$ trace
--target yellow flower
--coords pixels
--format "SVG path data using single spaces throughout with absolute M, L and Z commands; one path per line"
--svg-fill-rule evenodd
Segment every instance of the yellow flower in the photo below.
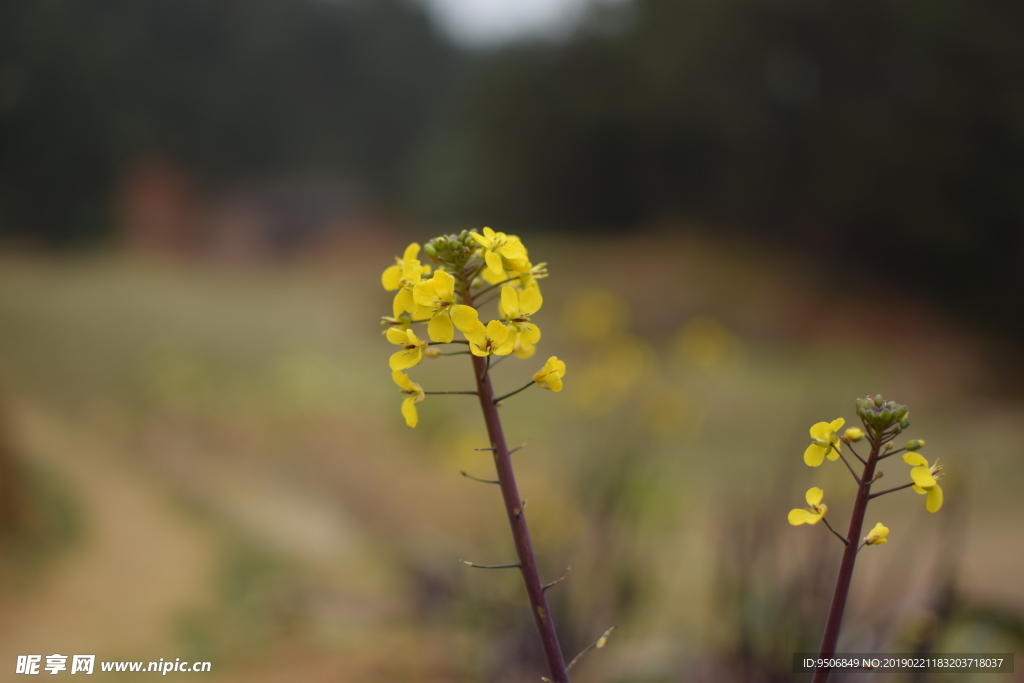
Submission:
M 565 373 L 565 363 L 554 356 L 550 357 L 542 368 L 532 376 L 533 381 L 543 388 L 558 392 L 562 390 L 562 379 Z
M 816 467 L 821 465 L 826 455 L 831 460 L 838 459 L 841 445 L 838 431 L 845 423 L 844 418 L 838 418 L 830 423 L 820 422 L 813 425 L 810 429 L 810 434 L 813 443 L 804 451 L 804 462 L 809 466 Z
M 505 264 L 503 258 L 514 271 L 525 271 L 530 269 L 526 249 L 518 237 L 495 231 L 488 227 L 484 227 L 483 235 L 471 231 L 471 236 L 484 248 L 484 256 L 487 266 L 483 274 L 488 281 L 504 279 Z
M 917 453 L 906 453 L 903 457 L 904 461 L 913 467 L 910 474 L 914 483 L 913 488 L 918 494 L 926 494 L 926 509 L 933 513 L 939 510 L 943 503 L 943 492 L 936 480 L 942 477 L 942 468 L 937 462 L 930 466 L 925 458 Z
M 854 427 L 847 429 L 844 434 L 845 439 L 849 442 L 857 442 L 863 439 L 865 435 L 862 429 Z
M 469 343 L 470 350 L 473 355 L 484 357 L 490 355 L 508 355 L 513 351 L 515 340 L 515 334 L 498 320 L 492 320 L 485 326 L 480 322 L 477 310 L 469 306 L 463 305 L 458 305 L 452 308 L 451 315 L 454 323 L 464 335 Z
M 420 250 L 420 245 L 414 242 L 409 245 L 401 258 L 395 256 L 396 264 L 389 267 L 382 273 L 382 284 L 385 290 L 392 291 L 401 288 L 405 265 L 411 261 L 416 259 Z M 423 275 L 430 272 L 430 266 L 423 266 Z
M 408 426 L 415 428 L 418 422 L 418 415 L 416 405 L 425 399 L 425 393 L 419 384 L 412 382 L 407 374 L 398 370 L 394 370 L 392 374 L 393 381 L 400 387 L 401 392 L 408 395 L 403 401 L 401 408 L 401 413 L 405 419 Z
M 510 286 L 502 287 L 499 314 L 503 316 L 510 327 L 521 335 L 523 341 L 530 345 L 536 344 L 542 336 L 538 327 L 530 322 L 530 316 L 538 311 L 543 303 L 543 299 L 538 288 L 534 286 L 529 287 L 520 292 Z
M 430 268 L 422 265 L 415 258 L 404 261 L 400 283 L 401 287 L 393 300 L 393 313 L 395 318 L 400 317 L 402 313 L 406 311 L 418 318 L 420 314 L 427 315 L 415 301 L 414 293 L 415 287 L 421 283 L 423 274 L 429 272 Z
M 387 329 L 386 337 L 391 343 L 402 346 L 403 350 L 394 353 L 390 358 L 389 364 L 393 371 L 408 369 L 420 363 L 427 345 L 426 341 L 418 337 L 413 330 L 409 329 L 403 331 L 396 328 Z
M 881 523 L 877 523 L 867 536 L 865 536 L 863 540 L 866 545 L 878 545 L 887 543 L 887 536 L 890 530 Z
M 428 325 L 428 335 L 432 341 L 448 343 L 452 341 L 454 334 L 454 328 L 450 315 L 450 310 L 456 303 L 454 291 L 455 283 L 454 279 L 447 271 L 437 270 L 431 279 L 423 281 L 416 285 L 413 291 L 414 300 L 424 314 L 428 314 L 432 316 Z
M 807 509 L 794 509 L 789 512 L 788 516 L 788 520 L 791 525 L 797 526 L 803 524 L 814 525 L 825 516 L 827 510 L 827 506 L 821 502 L 823 497 L 823 490 L 816 487 L 812 487 L 806 491 L 806 500 L 809 506 Z

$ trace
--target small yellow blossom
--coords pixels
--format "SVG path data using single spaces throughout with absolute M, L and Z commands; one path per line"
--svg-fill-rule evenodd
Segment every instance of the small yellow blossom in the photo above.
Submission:
M 843 418 L 838 418 L 830 423 L 820 422 L 813 425 L 810 429 L 810 434 L 813 443 L 804 451 L 804 462 L 809 466 L 816 467 L 821 465 L 827 453 L 828 460 L 838 460 L 841 445 L 838 431 L 846 423 Z
M 499 314 L 503 316 L 510 327 L 521 335 L 523 341 L 530 345 L 536 344 L 542 336 L 539 328 L 530 321 L 530 316 L 538 311 L 543 303 L 543 299 L 538 288 L 534 286 L 529 287 L 521 292 L 510 286 L 502 287 Z
M 416 405 L 425 399 L 425 393 L 419 384 L 412 382 L 407 374 L 398 370 L 394 370 L 392 374 L 393 381 L 400 387 L 401 392 L 408 395 L 403 401 L 401 408 L 401 412 L 408 426 L 415 428 L 418 422 L 418 415 Z
M 844 434 L 844 438 L 849 442 L 858 442 L 864 438 L 864 432 L 859 428 L 853 427 L 847 429 Z
M 389 364 L 393 371 L 408 369 L 420 363 L 428 343 L 416 335 L 412 329 L 402 330 L 395 328 L 389 328 L 386 334 L 388 340 L 392 343 L 404 347 L 401 351 L 395 352 L 390 358 Z
M 427 329 L 428 335 L 432 341 L 447 343 L 452 341 L 454 334 L 454 328 L 450 315 L 450 310 L 456 303 L 454 290 L 455 284 L 454 278 L 447 271 L 439 270 L 434 273 L 432 279 L 424 280 L 415 286 L 413 293 L 415 302 L 423 313 L 431 316 Z
M 484 256 L 487 266 L 483 274 L 488 281 L 504 279 L 505 261 L 516 271 L 525 271 L 530 269 L 526 250 L 519 238 L 494 231 L 488 227 L 484 227 L 482 235 L 475 232 L 470 233 L 473 238 L 484 250 Z
M 430 268 L 422 265 L 417 259 L 409 259 L 404 262 L 400 283 L 401 287 L 393 300 L 393 313 L 395 318 L 400 317 L 403 312 L 407 311 L 414 316 L 426 315 L 415 301 L 414 292 L 416 287 L 421 283 L 423 274 L 429 272 Z
M 809 506 L 807 509 L 794 509 L 789 512 L 788 516 L 788 520 L 791 525 L 797 526 L 803 524 L 814 525 L 825 516 L 827 510 L 827 506 L 821 502 L 823 498 L 823 490 L 817 487 L 812 487 L 806 491 L 806 500 Z
M 565 363 L 554 356 L 550 357 L 542 368 L 532 376 L 533 381 L 543 388 L 558 392 L 562 390 L 562 379 L 565 373 Z
M 382 283 L 385 290 L 390 291 L 400 289 L 404 266 L 406 262 L 416 259 L 420 250 L 420 244 L 413 242 L 405 250 L 403 257 L 395 257 L 396 264 L 388 267 L 382 274 Z
M 887 536 L 890 530 L 881 523 L 877 523 L 867 536 L 865 536 L 863 540 L 866 545 L 878 545 L 887 543 Z
M 507 355 L 513 352 L 515 340 L 514 332 L 497 320 L 490 321 L 486 326 L 480 322 L 478 311 L 470 306 L 458 305 L 452 309 L 451 316 L 455 324 L 464 335 L 469 343 L 470 350 L 473 355 L 483 357 L 491 355 Z
M 939 510 L 943 503 L 943 491 L 936 481 L 943 476 L 942 468 L 937 462 L 930 466 L 925 458 L 917 453 L 906 453 L 903 457 L 904 461 L 913 467 L 910 474 L 914 483 L 913 488 L 918 494 L 926 494 L 926 509 L 933 513 Z

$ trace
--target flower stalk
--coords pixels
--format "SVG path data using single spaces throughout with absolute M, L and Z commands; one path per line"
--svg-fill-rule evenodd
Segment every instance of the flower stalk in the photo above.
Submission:
M 493 453 L 497 476 L 515 547 L 533 616 L 541 641 L 547 663 L 554 683 L 569 683 L 568 672 L 546 596 L 528 526 L 512 464 L 511 455 L 503 430 L 487 366 L 487 358 L 473 356 L 472 360 L 477 381 L 479 400 Z M 467 285 L 465 295 L 466 305 L 472 305 Z
M 817 423 L 810 428 L 811 443 L 804 452 L 804 462 L 811 467 L 820 467 L 826 459 L 833 461 L 841 459 L 855 480 L 857 491 L 846 537 L 837 532 L 825 518 L 828 508 L 822 501 L 824 492 L 815 486 L 807 491 L 808 508 L 790 510 L 789 523 L 795 526 L 823 521 L 830 531 L 844 543 L 844 549 L 819 651 L 819 659 L 832 659 L 835 654 L 858 553 L 863 547 L 887 544 L 888 528 L 880 522 L 862 539 L 862 533 L 867 509 L 870 499 L 907 488 L 927 496 L 926 507 L 930 513 L 938 511 L 942 504 L 942 490 L 936 481 L 943 475 L 937 462 L 931 465 L 916 451 L 925 445 L 923 440 L 912 440 L 900 449 L 893 449 L 893 440 L 910 425 L 908 408 L 879 396 L 857 399 L 855 407 L 865 429 L 849 428 L 841 437 L 838 431 L 846 424 L 843 418 Z M 876 471 L 880 462 L 890 456 L 904 451 L 903 461 L 912 467 L 909 483 L 872 493 L 871 486 L 883 476 Z M 863 466 L 860 476 L 840 450 L 845 444 Z M 866 439 L 871 449 L 865 459 L 855 452 L 851 444 Z M 826 683 L 830 673 L 830 668 L 817 668 L 811 683 Z

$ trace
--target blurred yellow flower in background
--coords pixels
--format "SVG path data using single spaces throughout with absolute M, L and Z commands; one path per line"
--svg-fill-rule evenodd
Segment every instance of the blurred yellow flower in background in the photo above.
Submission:
M 623 297 L 607 290 L 594 288 L 580 291 L 574 294 L 565 310 L 566 326 L 574 336 L 582 340 L 593 342 L 599 342 L 622 333 L 630 324 L 630 311 L 628 303 Z
M 418 422 L 418 415 L 416 405 L 425 399 L 425 393 L 420 385 L 412 381 L 407 374 L 399 370 L 395 370 L 392 374 L 393 381 L 400 387 L 401 392 L 408 395 L 403 401 L 401 408 L 401 413 L 405 419 L 406 423 L 409 427 L 415 428 Z
M 809 506 L 807 509 L 794 509 L 789 512 L 788 516 L 788 520 L 790 524 L 795 526 L 805 524 L 814 525 L 824 517 L 827 511 L 827 506 L 822 503 L 823 495 L 823 490 L 817 487 L 813 487 L 807 490 L 805 498 Z
M 804 451 L 804 462 L 809 466 L 816 467 L 821 465 L 827 453 L 828 460 L 838 460 L 841 445 L 838 431 L 845 423 L 844 418 L 838 418 L 830 423 L 820 422 L 813 425 L 809 431 L 814 442 Z
M 694 367 L 705 372 L 718 372 L 742 364 L 746 354 L 745 346 L 739 338 L 718 321 L 705 315 L 693 319 L 680 328 L 676 336 L 675 351 L 676 359 L 685 366 Z

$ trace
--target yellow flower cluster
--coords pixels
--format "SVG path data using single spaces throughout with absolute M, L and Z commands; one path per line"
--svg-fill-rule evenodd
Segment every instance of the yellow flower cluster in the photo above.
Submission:
M 384 290 L 396 292 L 392 305 L 392 316 L 383 317 L 388 341 L 401 348 L 389 358 L 393 380 L 407 396 L 402 405 L 402 413 L 411 428 L 418 423 L 417 406 L 427 394 L 403 372 L 429 358 L 440 356 L 434 345 L 466 343 L 469 354 L 479 357 L 515 355 L 522 358 L 531 358 L 541 337 L 541 330 L 531 319 L 544 305 L 538 281 L 547 275 L 546 264 L 531 264 L 526 247 L 518 237 L 484 228 L 482 233 L 470 232 L 434 239 L 423 248 L 414 242 L 383 272 L 381 280 Z M 534 376 L 534 383 L 553 391 L 560 391 L 565 370 L 565 364 L 553 356 Z M 497 318 L 484 323 L 481 319 L 478 300 L 486 300 L 497 298 Z M 434 266 L 422 263 L 419 258 L 421 250 L 434 262 Z M 414 325 L 426 323 L 426 334 L 414 332 Z M 465 340 L 455 340 L 456 332 L 460 332 Z

